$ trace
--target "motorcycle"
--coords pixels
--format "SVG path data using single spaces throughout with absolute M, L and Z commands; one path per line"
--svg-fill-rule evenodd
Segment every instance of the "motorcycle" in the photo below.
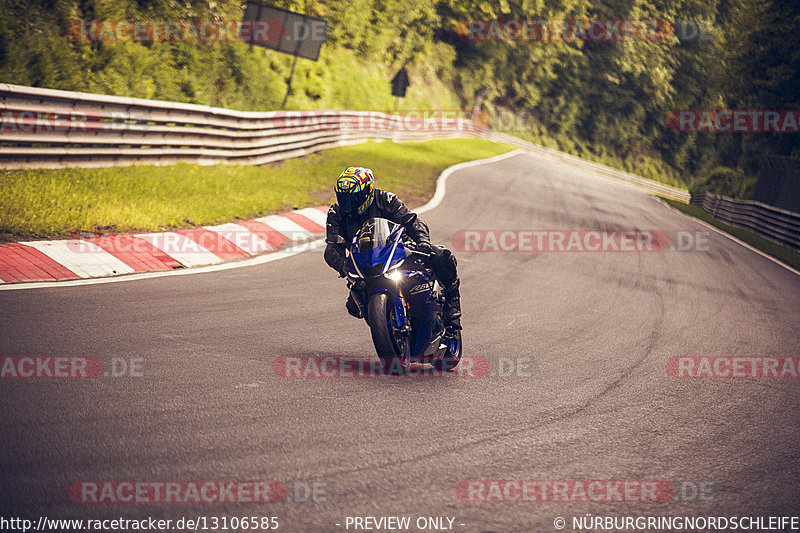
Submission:
M 373 343 L 384 370 L 391 374 L 405 372 L 413 362 L 430 363 L 438 370 L 451 370 L 458 365 L 462 354 L 461 332 L 457 330 L 449 334 L 443 323 L 444 294 L 430 267 L 426 266 L 426 254 L 416 250 L 413 242 L 405 235 L 403 226 L 382 218 L 370 218 L 364 222 L 347 247 L 347 283 L 354 300 L 370 328 Z

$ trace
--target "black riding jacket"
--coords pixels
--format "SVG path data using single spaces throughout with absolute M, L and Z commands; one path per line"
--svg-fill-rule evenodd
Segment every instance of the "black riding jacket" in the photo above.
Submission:
M 327 232 L 326 237 L 327 246 L 324 255 L 325 260 L 329 266 L 335 270 L 340 271 L 346 260 L 346 248 L 344 244 L 336 244 L 337 236 L 342 237 L 345 242 L 350 242 L 365 220 L 376 217 L 388 219 L 403 226 L 409 237 L 417 243 L 430 243 L 429 231 L 427 226 L 415 213 L 410 211 L 393 193 L 376 188 L 374 192 L 374 201 L 363 214 L 354 216 L 345 216 L 340 212 L 338 204 L 332 205 L 328 211 L 326 227 Z

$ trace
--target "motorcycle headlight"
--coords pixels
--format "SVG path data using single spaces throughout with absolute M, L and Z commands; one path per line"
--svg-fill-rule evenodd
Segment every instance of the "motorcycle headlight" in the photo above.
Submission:
M 403 273 L 398 270 L 394 270 L 386 274 L 387 278 L 388 278 L 396 282 L 399 282 L 403 277 Z

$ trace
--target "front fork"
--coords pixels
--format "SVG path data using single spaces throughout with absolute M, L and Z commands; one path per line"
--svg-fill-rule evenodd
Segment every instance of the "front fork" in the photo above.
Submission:
M 404 334 L 409 334 L 411 330 L 408 320 L 408 305 L 402 294 L 402 291 L 399 286 L 396 294 L 385 286 L 378 285 L 378 286 L 369 287 L 361 280 L 354 282 L 348 280 L 348 286 L 354 299 L 360 308 L 364 317 L 368 319 L 367 314 L 369 299 L 374 294 L 380 292 L 385 292 L 392 301 L 395 313 L 395 324 L 392 325 L 400 332 Z

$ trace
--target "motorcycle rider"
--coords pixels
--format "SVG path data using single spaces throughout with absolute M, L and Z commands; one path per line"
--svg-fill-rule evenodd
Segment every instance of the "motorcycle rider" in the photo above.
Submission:
M 348 167 L 337 178 L 335 189 L 337 203 L 331 206 L 327 214 L 325 262 L 345 278 L 346 272 L 345 244 L 350 242 L 365 220 L 377 217 L 387 219 L 403 226 L 407 235 L 415 242 L 417 250 L 430 255 L 428 264 L 442 286 L 445 299 L 443 322 L 450 332 L 461 329 L 460 318 L 461 314 L 459 289 L 460 283 L 457 273 L 455 256 L 443 246 L 431 246 L 428 227 L 416 214 L 412 212 L 392 193 L 374 187 L 374 177 L 370 169 L 362 167 Z M 349 313 L 358 318 L 362 318 L 357 304 L 349 294 L 346 306 Z

